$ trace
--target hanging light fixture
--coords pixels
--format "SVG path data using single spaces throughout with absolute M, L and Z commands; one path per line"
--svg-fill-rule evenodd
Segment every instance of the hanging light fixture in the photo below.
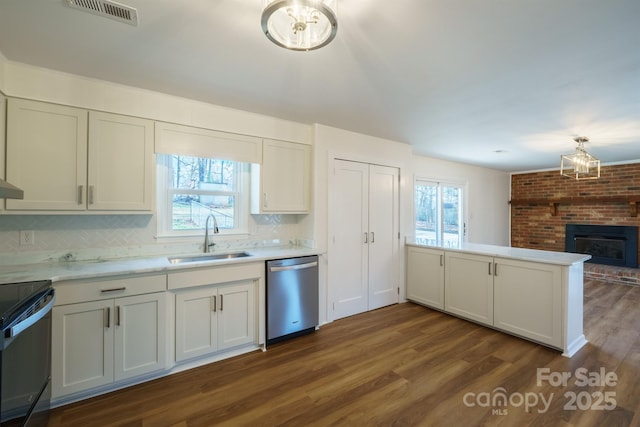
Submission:
M 280 46 L 291 50 L 306 51 L 317 49 L 326 45 L 333 40 L 337 32 L 337 21 L 336 16 L 337 0 L 265 0 L 261 22 L 264 33 L 271 41 Z
M 573 140 L 578 144 L 576 148 L 575 153 L 561 156 L 561 162 L 560 171 L 561 175 L 573 178 L 577 180 L 590 179 L 596 179 L 600 177 L 600 160 L 585 151 L 584 143 L 589 141 L 588 137 L 577 137 Z

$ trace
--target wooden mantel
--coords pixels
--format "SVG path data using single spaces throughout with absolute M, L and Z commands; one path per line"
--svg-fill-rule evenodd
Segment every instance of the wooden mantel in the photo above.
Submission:
M 557 213 L 557 205 L 562 204 L 572 205 L 579 204 L 592 204 L 615 203 L 623 203 L 629 205 L 629 217 L 637 217 L 638 212 L 637 205 L 640 201 L 640 196 L 578 196 L 576 197 L 550 198 L 533 198 L 513 199 L 508 202 L 513 206 L 534 205 L 547 205 L 550 207 L 551 215 L 556 217 Z

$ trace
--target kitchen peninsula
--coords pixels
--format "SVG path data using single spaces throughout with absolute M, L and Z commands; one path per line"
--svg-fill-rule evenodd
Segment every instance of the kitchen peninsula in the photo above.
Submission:
M 587 341 L 583 333 L 583 263 L 592 257 L 589 255 L 467 243 L 455 248 L 426 244 L 418 239 L 406 242 L 406 283 L 408 300 L 563 351 L 563 356 L 572 357 Z

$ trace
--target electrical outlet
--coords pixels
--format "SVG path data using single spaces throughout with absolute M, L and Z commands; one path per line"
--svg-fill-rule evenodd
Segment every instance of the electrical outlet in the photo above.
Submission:
M 28 245 L 33 245 L 34 243 L 35 238 L 35 234 L 33 230 L 28 230 L 24 231 L 20 231 L 20 244 L 21 246 Z

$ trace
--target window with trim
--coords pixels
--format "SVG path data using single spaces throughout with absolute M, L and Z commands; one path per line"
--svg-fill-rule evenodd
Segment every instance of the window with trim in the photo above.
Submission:
M 221 234 L 247 233 L 248 201 L 248 164 L 229 160 L 166 154 L 158 154 L 158 228 L 160 236 L 178 236 L 201 235 L 207 218 L 211 213 L 216 219 Z
M 420 179 L 416 179 L 415 184 L 415 239 L 422 243 L 447 247 L 459 247 L 462 243 L 466 231 L 463 219 L 463 185 L 439 182 Z

